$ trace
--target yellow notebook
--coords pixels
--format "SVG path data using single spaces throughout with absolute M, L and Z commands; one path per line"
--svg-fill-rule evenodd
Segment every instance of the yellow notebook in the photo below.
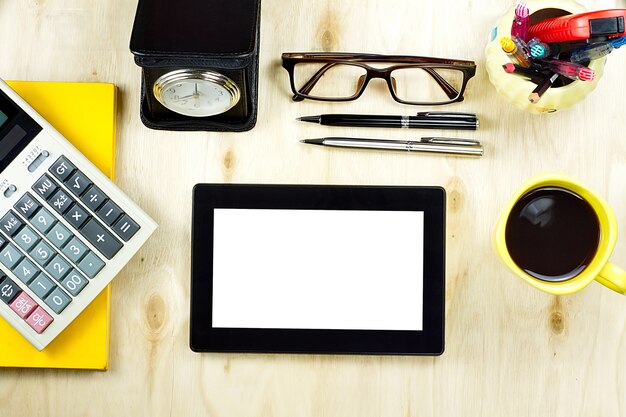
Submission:
M 92 83 L 38 82 L 6 81 L 10 86 L 105 174 L 113 180 L 115 153 L 116 100 L 116 87 L 112 84 Z M 109 348 L 110 306 L 110 285 L 52 342 L 41 353 L 8 324 L 4 319 L 0 318 L 0 367 L 66 368 L 106 370 L 108 366 Z

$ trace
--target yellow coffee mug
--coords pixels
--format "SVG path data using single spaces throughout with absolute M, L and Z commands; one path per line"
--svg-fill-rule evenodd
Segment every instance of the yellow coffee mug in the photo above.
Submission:
M 626 272 L 609 261 L 617 239 L 617 232 L 618 228 L 614 213 L 607 203 L 577 181 L 565 175 L 554 173 L 547 173 L 535 177 L 523 184 L 515 194 L 505 209 L 496 226 L 495 235 L 495 247 L 501 259 L 507 267 L 526 282 L 543 291 L 557 295 L 571 294 L 583 289 L 594 279 L 609 288 L 621 294 L 626 294 Z M 507 222 L 510 214 L 518 200 L 531 191 L 542 187 L 559 187 L 573 192 L 588 202 L 597 216 L 599 224 L 600 237 L 595 255 L 587 267 L 577 275 L 565 281 L 556 282 L 540 280 L 528 274 L 519 267 L 512 258 L 507 247 L 505 236 Z

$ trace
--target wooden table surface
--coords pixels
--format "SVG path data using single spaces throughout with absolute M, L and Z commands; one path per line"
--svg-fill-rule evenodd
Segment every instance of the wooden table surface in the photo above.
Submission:
M 159 229 L 113 283 L 110 369 L 106 372 L 12 369 L 0 369 L 0 416 L 8 416 L 260 416 L 293 417 L 304 416 L 626 416 L 626 299 L 594 282 L 576 295 L 557 297 L 537 291 L 513 275 L 499 261 L 491 245 L 491 234 L 501 210 L 517 187 L 529 177 L 548 170 L 572 175 L 610 202 L 616 214 L 621 235 L 626 233 L 626 121 L 623 110 L 626 50 L 611 53 L 597 89 L 575 108 L 537 117 L 514 108 L 498 96 L 486 76 L 483 50 L 494 22 L 514 3 L 507 0 L 430 1 L 392 0 L 263 0 L 258 124 L 250 133 L 163 133 L 145 128 L 139 120 L 140 72 L 128 48 L 136 0 L 4 0 L 0 2 L 0 77 L 5 79 L 114 82 L 120 89 L 116 183 L 160 224 Z M 436 185 L 447 189 L 446 351 L 442 357 L 406 357 L 295 355 L 198 354 L 188 348 L 189 312 L 191 187 L 199 182 L 254 183 Z M 434 56 L 476 60 L 477 76 L 470 81 L 464 102 L 446 106 L 444 110 L 477 112 L 482 124 L 478 132 L 457 132 L 343 129 L 297 123 L 294 117 L 330 112 L 410 114 L 419 109 L 394 103 L 382 83 L 373 83 L 357 102 L 334 104 L 290 101 L 287 73 L 280 66 L 280 53 L 288 51 L 345 51 Z M 325 135 L 368 136 L 395 139 L 417 136 L 425 132 L 478 138 L 485 146 L 485 156 L 479 159 L 327 149 L 299 144 L 300 139 Z M 611 260 L 626 267 L 626 238 L 619 240 Z M 623 1 L 583 1 L 588 9 L 626 7 Z

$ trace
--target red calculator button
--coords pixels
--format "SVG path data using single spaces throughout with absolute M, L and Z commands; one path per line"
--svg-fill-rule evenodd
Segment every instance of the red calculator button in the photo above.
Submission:
M 10 305 L 10 308 L 19 315 L 22 319 L 26 319 L 33 311 L 37 307 L 39 307 L 29 295 L 24 292 L 21 292 Z
M 38 306 L 38 308 L 25 320 L 36 332 L 40 334 L 52 323 L 53 319 L 42 307 Z

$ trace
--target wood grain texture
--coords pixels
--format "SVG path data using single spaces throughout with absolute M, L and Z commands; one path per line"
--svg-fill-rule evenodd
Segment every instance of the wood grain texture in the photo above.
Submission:
M 139 120 L 140 71 L 128 49 L 136 0 L 0 0 L 0 76 L 5 79 L 114 82 L 120 89 L 116 182 L 160 224 L 160 228 L 113 283 L 111 369 L 103 373 L 48 370 L 0 369 L 0 416 L 247 416 L 297 417 L 320 416 L 362 417 L 387 416 L 626 416 L 626 299 L 594 283 L 575 296 L 555 297 L 533 289 L 503 268 L 491 246 L 491 233 L 502 208 L 523 180 L 543 171 L 558 171 L 574 176 L 609 201 L 616 213 L 622 237 L 626 234 L 626 122 L 623 111 L 626 52 L 619 50 L 610 55 L 599 87 L 577 107 L 550 115 L 533 116 L 510 106 L 496 94 L 485 73 L 483 52 L 492 24 L 513 2 L 501 0 L 443 0 L 434 2 L 403 0 L 263 0 L 258 126 L 248 133 L 178 133 L 147 130 Z M 284 355 L 196 354 L 188 349 L 191 188 L 197 182 L 443 185 L 448 191 L 446 313 L 446 353 L 439 358 L 405 357 Z M 481 119 L 481 130 L 461 134 L 484 142 L 486 155 L 481 159 L 323 149 L 299 144 L 300 139 L 325 135 L 368 136 L 396 139 L 421 135 L 419 131 L 344 129 L 301 124 L 294 117 L 330 112 L 409 114 L 418 110 L 394 102 L 382 84 L 372 82 L 362 98 L 349 104 L 291 102 L 286 71 L 280 67 L 280 53 L 289 51 L 346 51 L 420 55 L 472 59 L 478 63 L 477 76 L 470 82 L 464 102 L 448 106 L 445 110 L 477 112 Z M 583 1 L 588 9 L 625 7 L 623 1 Z M 626 239 L 620 239 L 611 260 L 626 267 Z

